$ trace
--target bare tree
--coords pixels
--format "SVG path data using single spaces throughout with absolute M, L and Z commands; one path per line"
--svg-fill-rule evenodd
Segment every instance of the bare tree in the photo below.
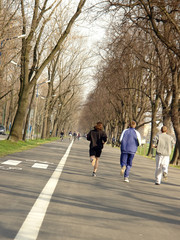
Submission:
M 112 6 L 118 11 L 120 8 L 124 13 L 124 17 L 140 28 L 150 35 L 156 37 L 167 50 L 168 51 L 172 61 L 169 62 L 169 67 L 172 73 L 172 84 L 171 93 L 172 91 L 171 112 L 171 118 L 175 132 L 178 146 L 179 151 L 180 150 L 179 115 L 179 100 L 180 102 L 179 93 L 179 74 L 177 66 L 178 65 L 180 55 L 179 44 L 178 45 L 180 35 L 179 20 L 178 15 L 180 11 L 178 1 L 174 0 L 172 1 L 168 0 L 168 1 L 163 0 L 159 1 L 152 1 L 154 0 L 146 1 L 142 0 L 136 1 L 132 1 L 128 0 L 126 1 L 114 0 L 116 1 L 107 0 L 106 3 L 107 3 L 106 8 L 107 6 L 110 11 Z
M 51 52 L 50 51 L 37 68 L 37 51 L 40 44 L 40 40 L 43 40 L 43 32 L 45 27 L 55 11 L 62 1 L 54 1 L 48 4 L 48 0 L 45 0 L 43 3 L 38 0 L 34 0 L 34 7 L 31 22 L 29 16 L 27 18 L 25 5 L 25 1 L 21 0 L 22 25 L 22 33 L 27 35 L 26 39 L 22 39 L 21 62 L 20 67 L 21 65 L 20 88 L 18 106 L 17 112 L 15 117 L 9 138 L 14 141 L 21 140 L 22 138 L 22 131 L 24 127 L 24 116 L 26 116 L 27 109 L 29 105 L 29 95 L 33 87 L 42 73 L 45 68 L 55 56 L 58 52 L 61 46 L 68 35 L 71 29 L 73 24 L 77 18 L 80 14 L 86 0 L 80 0 L 78 4 L 77 8 L 75 12 L 69 19 L 63 27 L 63 31 Z
M 0 99 L 2 108 L 0 108 L 0 116 L 2 116 L 2 119 L 0 119 L 0 122 L 4 124 L 8 128 L 8 122 L 12 121 L 14 116 L 13 111 L 14 108 L 16 109 L 16 105 L 13 100 L 15 92 L 18 88 L 16 81 L 19 71 L 16 71 L 16 74 L 13 74 L 13 70 L 14 68 L 11 62 L 19 52 L 21 44 L 20 43 L 20 38 L 24 36 L 21 35 L 20 26 L 16 14 L 18 10 L 18 3 L 11 1 L 5 1 L 1 0 L 0 3 L 0 81 L 1 85 L 0 94 Z M 13 105 L 15 106 L 12 109 Z M 9 104 L 11 101 L 11 105 Z

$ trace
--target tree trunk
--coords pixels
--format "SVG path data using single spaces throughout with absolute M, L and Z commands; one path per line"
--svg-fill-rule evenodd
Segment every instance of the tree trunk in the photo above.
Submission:
M 47 106 L 45 103 L 45 108 L 44 112 L 43 123 L 42 132 L 41 139 L 42 139 L 46 138 L 47 126 L 47 113 L 48 109 L 47 111 Z
M 48 88 L 48 93 L 46 99 L 44 110 L 43 125 L 41 138 L 43 139 L 47 137 L 47 131 L 51 130 L 49 129 L 48 128 L 48 121 L 49 107 L 51 107 L 50 104 L 50 99 L 52 91 L 50 85 Z
M 171 118 L 173 125 L 176 137 L 176 140 L 177 148 L 180 154 L 180 107 L 179 90 L 179 76 L 177 72 L 177 71 L 176 67 L 173 72 L 172 70 L 172 77 L 173 81 L 172 92 L 173 92 L 172 96 L 171 113 L 172 111 Z
M 46 135 L 46 138 L 49 138 L 50 136 L 50 129 L 52 132 L 51 125 L 51 119 L 52 111 L 51 106 L 48 112 L 47 121 Z
M 172 103 L 172 113 L 171 117 L 175 133 L 176 136 L 177 148 L 180 154 L 180 131 L 179 118 L 179 114 L 178 103 L 177 96 L 173 98 Z
M 38 39 L 33 49 L 32 49 L 34 38 L 33 38 L 39 30 L 39 23 L 43 16 L 43 14 L 48 11 L 44 9 L 40 9 L 38 4 L 35 4 L 34 9 L 34 15 L 29 35 L 25 39 L 24 37 L 22 41 L 21 58 L 21 66 L 20 87 L 19 100 L 18 107 L 14 121 L 11 130 L 10 135 L 8 139 L 15 141 L 22 140 L 24 124 L 24 119 L 26 115 L 27 110 L 29 106 L 29 95 L 30 91 L 36 83 L 45 68 L 56 55 L 64 41 L 68 36 L 75 21 L 81 13 L 81 11 L 86 1 L 87 0 L 79 0 L 77 8 L 75 12 L 68 22 L 66 27 L 63 32 L 58 39 L 56 44 L 50 53 L 40 65 L 38 69 L 34 71 L 37 63 L 36 58 L 37 53 L 36 52 L 36 47 L 39 47 L 39 37 Z M 26 31 L 26 24 L 24 4 L 21 4 L 22 15 L 23 25 L 23 33 L 27 32 Z M 33 66 L 29 70 L 31 60 L 30 58 L 34 54 Z M 44 25 L 46 22 L 44 19 Z M 44 6 L 46 7 L 46 3 Z
M 178 162 L 180 161 L 180 157 L 179 159 L 180 156 L 179 154 L 179 150 L 176 143 L 173 156 L 170 162 L 170 163 L 174 165 L 178 165 Z
M 34 97 L 35 94 L 36 84 L 33 88 L 33 92 L 31 98 L 30 104 L 28 110 L 28 112 L 26 118 L 24 130 L 23 138 L 24 142 L 26 139 L 26 134 L 28 129 L 29 132 L 28 126 L 29 128 L 29 122 L 30 114 L 31 110 Z
M 57 129 L 58 123 L 58 118 L 56 117 L 54 121 L 54 123 L 52 132 L 51 136 L 54 137 L 56 136 Z
M 19 98 L 18 104 L 18 108 L 16 114 L 11 130 L 10 134 L 8 138 L 10 140 L 15 141 L 22 140 L 24 128 L 24 117 L 26 114 L 27 110 L 29 106 L 29 89 L 24 89 L 21 96 Z
M 156 117 L 159 103 L 159 99 L 160 101 L 159 97 L 156 97 L 155 103 L 152 104 L 152 114 L 151 127 L 151 131 L 150 142 L 148 151 L 147 156 L 149 156 L 153 153 L 151 153 L 152 147 L 153 142 L 152 142 L 154 137 L 156 133 L 156 125 L 157 127 L 156 122 Z

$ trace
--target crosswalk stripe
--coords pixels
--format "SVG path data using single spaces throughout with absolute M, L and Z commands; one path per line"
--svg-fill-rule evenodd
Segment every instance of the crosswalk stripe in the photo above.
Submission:
M 37 163 L 33 164 L 32 168 L 36 168 L 47 169 L 48 165 L 49 164 L 44 164 Z
M 22 162 L 23 161 L 12 160 L 8 160 L 4 162 L 2 162 L 2 164 L 9 165 L 16 166 Z

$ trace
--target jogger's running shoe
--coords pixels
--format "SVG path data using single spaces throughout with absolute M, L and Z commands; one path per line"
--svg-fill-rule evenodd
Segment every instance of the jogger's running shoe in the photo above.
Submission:
M 163 180 L 166 181 L 168 180 L 168 176 L 166 172 L 164 172 L 163 175 Z
M 129 184 L 129 179 L 130 178 L 126 177 L 124 178 L 124 182 L 128 182 Z
M 121 169 L 120 174 L 122 176 L 123 176 L 126 169 L 126 168 L 125 164 Z
M 93 177 L 96 177 L 96 173 L 94 171 L 92 174 Z

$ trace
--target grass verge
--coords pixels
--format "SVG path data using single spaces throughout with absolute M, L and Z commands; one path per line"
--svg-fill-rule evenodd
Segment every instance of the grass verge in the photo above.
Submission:
M 156 149 L 153 149 L 151 153 L 152 154 L 151 156 L 147 156 L 149 145 L 150 144 L 143 144 L 145 145 L 140 145 L 142 146 L 138 147 L 137 151 L 137 155 L 143 156 L 144 157 L 149 158 L 155 161 Z M 178 165 L 169 164 L 170 166 L 180 169 L 180 166 L 179 165 L 177 166 Z M 171 159 L 173 155 L 173 150 L 170 157 L 170 159 Z M 111 144 L 108 145 L 111 146 Z
M 47 139 L 43 139 L 31 140 L 24 141 L 12 142 L 8 140 L 1 140 L 0 143 L 0 157 L 7 156 L 5 155 L 11 154 L 17 152 L 22 152 L 22 151 L 34 148 L 40 145 L 40 144 L 44 144 L 50 142 L 55 141 L 59 138 L 51 138 Z
M 139 148 L 138 146 L 137 154 L 145 157 L 150 158 L 154 160 L 155 160 L 156 150 L 157 149 L 152 149 L 151 156 L 147 156 L 149 145 L 147 144 L 143 145 L 142 144 Z M 180 169 L 180 166 L 175 165 L 171 164 L 169 164 L 170 166 Z M 173 155 L 173 153 L 174 149 L 171 154 L 170 159 L 172 159 Z

